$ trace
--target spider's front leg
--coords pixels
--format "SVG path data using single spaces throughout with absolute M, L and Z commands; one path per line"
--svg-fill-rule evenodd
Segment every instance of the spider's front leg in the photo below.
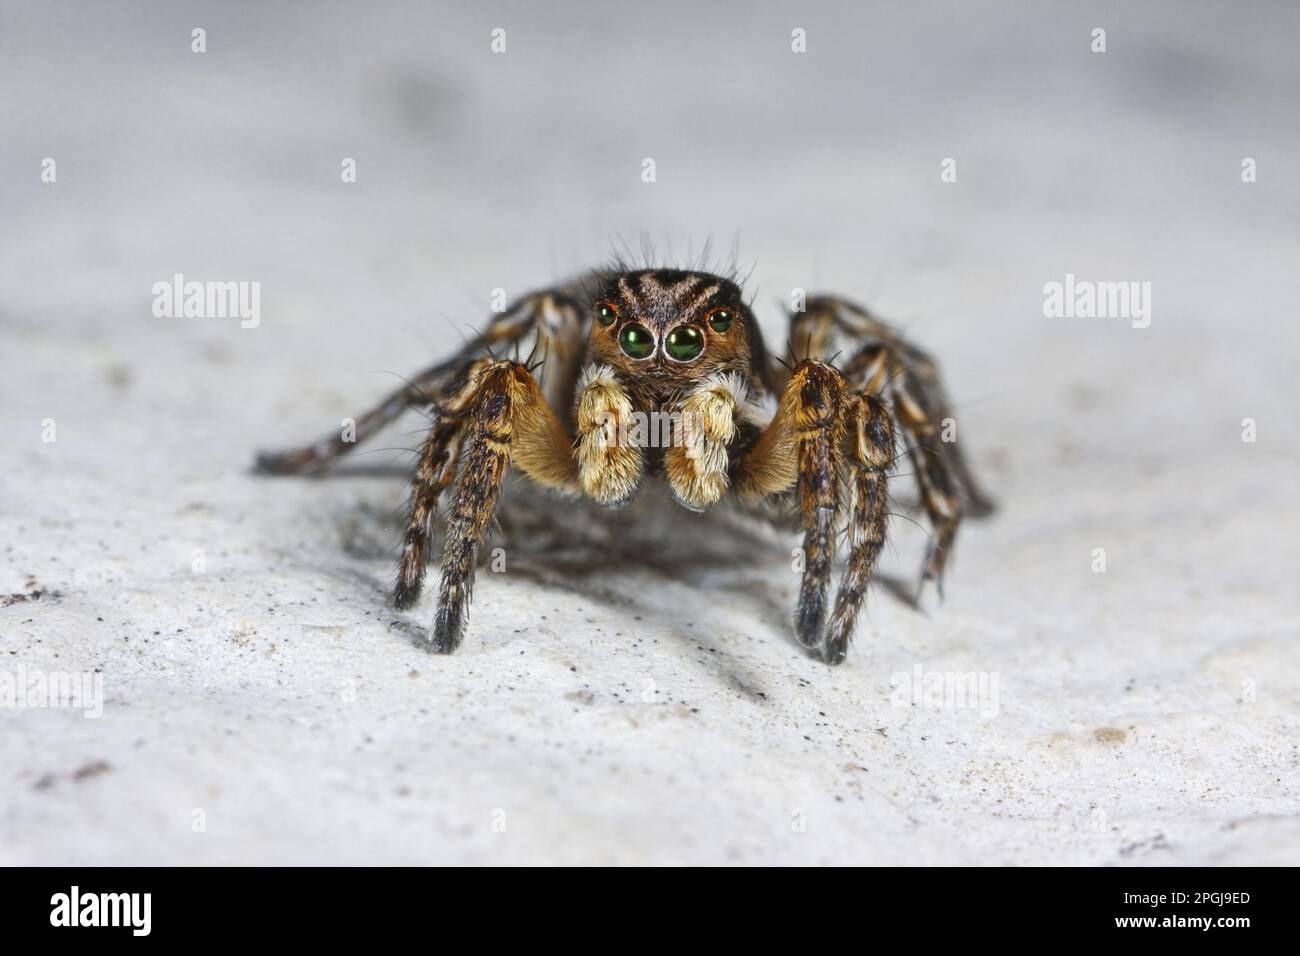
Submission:
M 887 474 L 893 459 L 894 431 L 887 407 L 872 395 L 851 390 L 845 379 L 831 364 L 807 359 L 794 368 L 782 394 L 777 413 L 752 450 L 740 462 L 736 472 L 737 488 L 744 499 L 757 500 L 796 488 L 804 532 L 803 553 L 804 568 L 795 616 L 796 637 L 805 648 L 817 649 L 828 664 L 843 662 L 861 602 L 884 541 L 887 518 Z M 837 529 L 847 499 L 851 553 L 827 628 L 828 598 Z
M 822 357 L 844 349 L 849 357 L 841 366 L 851 386 L 888 399 L 896 422 L 909 441 L 908 454 L 912 461 L 922 503 L 934 531 L 922 570 L 921 583 L 934 580 L 941 597 L 943 576 L 959 526 L 965 516 L 986 516 L 994 510 L 993 502 L 976 483 L 959 443 L 944 437 L 948 425 L 955 421 L 935 360 L 861 307 L 832 295 L 808 298 L 805 312 L 791 315 L 792 346 L 796 353 Z
M 450 423 L 436 422 L 423 449 L 412 494 L 404 553 L 395 597 L 399 606 L 410 606 L 419 592 L 429 527 L 439 491 L 452 481 L 451 468 L 457 470 L 455 498 L 449 510 L 434 628 L 429 644 L 435 652 L 450 653 L 461 644 L 472 589 L 478 546 L 494 515 L 503 480 L 512 462 L 533 479 L 552 488 L 574 493 L 580 486 L 570 438 L 545 399 L 535 379 L 521 362 L 478 360 L 469 370 L 462 412 Z M 458 469 L 448 447 L 454 441 L 461 449 Z
M 848 496 L 851 502 L 848 527 L 849 557 L 823 648 L 823 656 L 829 663 L 838 664 L 844 659 L 858 612 L 885 540 L 888 515 L 887 476 L 894 460 L 895 434 L 892 419 L 885 403 L 867 391 L 847 394 L 845 446 L 850 471 Z

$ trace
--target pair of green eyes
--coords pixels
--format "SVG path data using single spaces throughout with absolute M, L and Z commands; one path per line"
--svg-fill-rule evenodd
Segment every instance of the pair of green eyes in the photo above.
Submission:
M 688 325 L 674 327 L 667 335 L 664 342 L 665 351 L 673 360 L 688 361 L 702 354 L 705 343 L 704 333 L 697 327 Z M 641 324 L 631 323 L 623 328 L 619 335 L 620 349 L 631 358 L 642 359 L 649 357 L 654 351 L 655 343 L 652 333 Z M 733 323 L 734 315 L 729 309 L 718 309 L 710 314 L 707 321 L 713 330 L 720 333 L 726 331 Z M 613 308 L 603 304 L 597 307 L 597 319 L 603 325 L 609 327 L 616 320 L 617 314 Z
M 688 361 L 700 355 L 704 348 L 705 341 L 703 332 L 694 326 L 682 325 L 671 330 L 664 339 L 665 353 L 677 361 Z M 632 323 L 623 328 L 619 336 L 619 343 L 623 352 L 633 359 L 643 359 L 649 357 L 656 347 L 652 333 L 642 325 Z

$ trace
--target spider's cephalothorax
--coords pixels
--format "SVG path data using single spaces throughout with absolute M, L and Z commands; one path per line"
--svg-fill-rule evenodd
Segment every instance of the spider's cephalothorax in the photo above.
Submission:
M 955 443 L 941 440 L 941 425 L 951 414 L 933 361 L 865 310 L 835 297 L 810 297 L 804 310 L 790 315 L 790 361 L 771 359 L 739 286 L 730 278 L 699 271 L 617 269 L 595 273 L 589 280 L 531 294 L 500 315 L 456 356 L 423 372 L 358 420 L 350 442 L 335 436 L 297 450 L 258 457 L 260 471 L 284 474 L 316 470 L 354 447 L 409 407 L 428 407 L 432 423 L 414 474 L 395 595 L 398 607 L 410 607 L 420 594 L 439 498 L 451 484 L 432 649 L 450 653 L 462 640 L 479 544 L 493 517 L 504 477 L 512 465 L 543 485 L 616 507 L 633 499 L 647 475 L 660 475 L 681 505 L 698 511 L 722 501 L 792 504 L 803 529 L 803 575 L 795 619 L 796 637 L 832 664 L 843 660 L 863 596 L 886 535 L 887 477 L 895 458 L 896 426 L 905 436 L 924 506 L 935 531 L 922 575 L 939 583 L 962 515 L 987 513 L 992 507 L 976 486 Z M 846 541 L 847 559 L 833 603 L 829 600 L 832 563 L 839 540 Z M 543 359 L 537 364 L 499 357 L 506 345 Z
M 704 273 L 662 270 L 649 270 L 621 274 L 605 282 L 595 301 L 589 343 L 590 360 L 608 365 L 623 375 L 632 391 L 646 401 L 666 405 L 710 375 L 736 373 L 748 379 L 754 366 L 750 340 L 760 341 L 749 312 L 742 300 L 740 288 L 732 281 Z

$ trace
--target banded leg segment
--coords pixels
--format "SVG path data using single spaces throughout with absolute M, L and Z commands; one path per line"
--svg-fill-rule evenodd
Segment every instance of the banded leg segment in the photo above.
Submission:
M 934 532 L 924 561 L 920 584 L 933 580 L 941 598 L 943 593 L 943 573 L 964 512 L 958 477 L 952 466 L 954 453 L 948 454 L 951 443 L 942 441 L 940 431 L 947 407 L 934 408 L 927 406 L 925 393 L 911 389 L 907 371 L 899 369 L 891 386 L 891 395 L 900 426 L 906 431 L 910 439 L 909 455 L 920 491 L 920 498 Z
M 384 398 L 380 403 L 360 416 L 350 435 L 342 429 L 305 446 L 276 452 L 261 452 L 256 455 L 254 469 L 257 473 L 271 475 L 309 474 L 323 470 L 334 460 L 344 456 L 372 437 L 408 409 L 434 403 L 436 395 L 447 388 L 454 390 L 458 383 L 445 383 L 442 389 L 438 387 L 438 377 L 442 367 L 438 366 L 424 372 Z
M 806 312 L 792 315 L 793 348 L 806 348 L 816 356 L 847 347 L 852 350 L 842 369 L 852 388 L 887 397 L 892 406 L 894 419 L 905 432 L 922 502 L 934 532 L 922 569 L 921 582 L 934 580 L 942 596 L 942 577 L 963 514 L 982 516 L 992 512 L 994 505 L 977 485 L 956 440 L 944 440 L 947 424 L 955 421 L 934 359 L 862 308 L 836 297 L 809 298 Z
M 462 418 L 474 394 L 483 373 L 490 363 L 486 358 L 469 364 L 457 378 L 460 390 L 450 395 L 434 414 L 433 424 L 421 448 L 419 460 L 412 480 L 401 555 L 394 592 L 394 603 L 400 610 L 412 606 L 421 594 L 428 555 L 428 546 L 440 496 L 455 476 L 457 455 L 464 430 Z
M 805 566 L 795 617 L 796 633 L 804 647 L 819 647 L 822 642 L 840 506 L 843 378 L 829 367 L 809 366 L 807 376 L 792 378 L 792 385 L 798 384 L 800 396 L 795 418 L 798 440 L 797 453 L 799 476 L 797 484 L 804 535 L 803 545 Z
M 837 593 L 835 607 L 823 649 L 823 657 L 829 663 L 838 664 L 844 659 L 856 619 L 885 540 L 888 516 L 888 475 L 894 459 L 895 432 L 887 406 L 877 397 L 865 391 L 849 396 L 844 439 L 846 454 L 851 470 L 849 481 L 851 501 L 848 529 L 849 551 L 848 562 Z
M 566 491 L 578 490 L 577 466 L 569 436 L 544 399 L 540 387 L 524 365 L 511 361 L 493 361 L 484 369 L 465 414 L 455 498 L 449 511 L 436 615 L 430 645 L 435 652 L 450 653 L 462 642 L 474 579 L 477 550 L 496 510 L 502 483 L 514 457 L 521 470 L 539 482 Z
M 254 468 L 258 473 L 280 475 L 312 473 L 324 469 L 333 461 L 348 454 L 410 408 L 431 407 L 437 410 L 443 402 L 460 393 L 465 385 L 464 376 L 477 358 L 487 358 L 490 352 L 511 348 L 527 349 L 537 360 L 545 359 L 540 372 L 545 394 L 562 415 L 568 407 L 584 341 L 584 315 L 570 290 L 554 289 L 531 293 L 495 318 L 454 356 L 423 371 L 355 420 L 355 432 L 345 438 L 343 431 L 335 432 L 307 445 L 287 451 L 258 453 Z
M 781 396 L 776 415 L 753 448 L 740 462 L 736 472 L 736 486 L 743 498 L 754 501 L 796 489 L 803 532 L 803 571 L 794 620 L 797 638 L 805 648 L 817 648 L 828 661 L 839 663 L 828 655 L 825 634 L 829 590 L 843 490 L 846 389 L 843 376 L 829 364 L 812 360 L 799 363 L 793 370 Z

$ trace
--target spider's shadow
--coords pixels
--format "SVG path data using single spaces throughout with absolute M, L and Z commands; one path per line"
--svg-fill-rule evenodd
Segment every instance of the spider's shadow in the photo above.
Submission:
M 480 564 L 486 568 L 499 556 L 505 559 L 507 572 L 551 589 L 568 592 L 622 611 L 653 617 L 662 613 L 663 595 L 676 587 L 688 588 L 706 602 L 710 593 L 726 592 L 752 603 L 762 624 L 795 646 L 790 624 L 799 578 L 792 565 L 792 550 L 800 543 L 794 525 L 760 518 L 724 507 L 693 514 L 671 500 L 665 488 L 652 484 L 627 508 L 605 509 L 587 500 L 562 497 L 519 478 L 504 487 L 494 529 L 480 550 Z M 345 549 L 356 558 L 391 560 L 397 514 L 364 506 L 347 514 L 340 529 Z M 893 596 L 916 609 L 915 583 L 878 573 L 874 578 Z M 406 471 L 396 466 L 347 466 L 330 472 L 332 476 L 356 477 L 405 476 Z M 772 566 L 790 567 L 789 587 L 773 587 Z M 705 636 L 692 632 L 691 639 L 708 644 Z M 737 679 L 733 682 L 743 689 L 748 683 Z

